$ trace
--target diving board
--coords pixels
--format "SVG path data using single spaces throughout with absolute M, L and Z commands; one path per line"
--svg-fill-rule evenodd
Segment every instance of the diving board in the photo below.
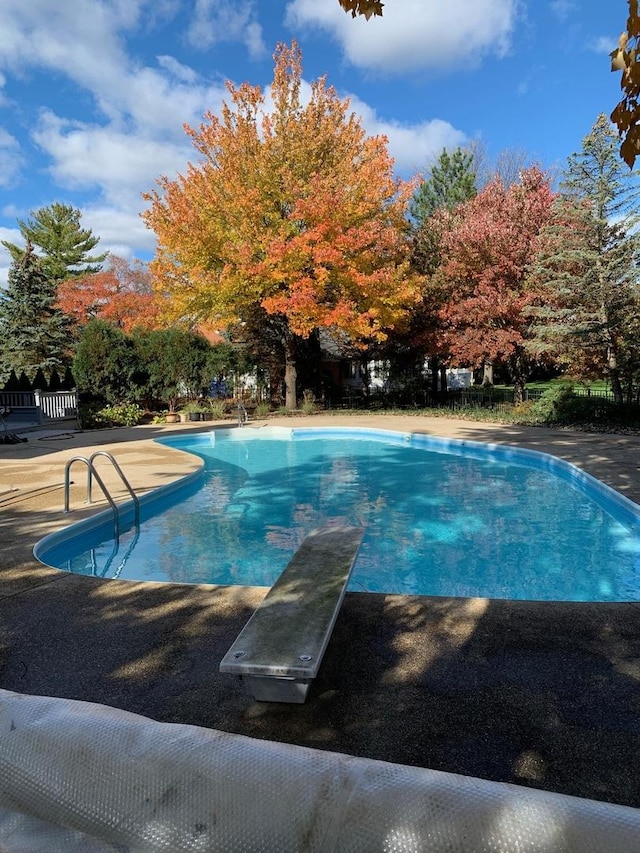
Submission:
M 239 675 L 248 683 L 257 701 L 300 703 L 305 701 L 310 683 L 316 677 L 337 618 L 364 533 L 362 527 L 334 525 L 315 529 L 304 540 L 285 569 L 240 633 L 220 663 L 220 672 Z

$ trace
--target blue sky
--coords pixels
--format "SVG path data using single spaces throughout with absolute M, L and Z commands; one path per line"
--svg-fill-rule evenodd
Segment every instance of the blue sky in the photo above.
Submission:
M 60 201 L 82 209 L 82 223 L 101 238 L 100 247 L 126 258 L 151 258 L 155 239 L 141 221 L 142 193 L 152 188 L 157 177 L 179 173 L 197 155 L 182 131 L 184 121 L 197 126 L 207 108 L 217 113 L 226 94 L 225 79 L 267 87 L 272 79 L 274 47 L 295 38 L 302 49 L 305 80 L 326 74 L 341 96 L 349 98 L 369 134 L 386 133 L 398 173 L 405 177 L 424 171 L 443 148 L 475 143 L 489 169 L 503 150 L 514 152 L 558 174 L 602 111 L 609 114 L 619 99 L 619 75 L 610 73 L 608 56 L 627 20 L 627 2 L 616 0 L 385 0 L 384 18 L 354 20 L 333 0 L 63 0 L 1 0 L 0 11 L 0 239 L 21 243 L 16 220 L 27 218 L 32 210 Z M 7 280 L 8 255 L 0 246 L 0 285 Z

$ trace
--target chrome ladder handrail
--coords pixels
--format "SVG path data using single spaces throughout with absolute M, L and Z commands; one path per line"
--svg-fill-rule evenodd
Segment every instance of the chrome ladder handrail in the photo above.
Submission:
M 238 426 L 243 427 L 249 420 L 247 411 L 245 406 L 239 401 L 236 406 L 238 413 Z
M 94 461 L 96 457 L 101 456 L 106 458 L 111 462 L 125 487 L 132 499 L 134 506 L 134 524 L 139 527 L 139 500 L 117 461 L 111 453 L 103 450 L 98 450 L 92 454 L 89 458 L 90 465 L 89 469 L 87 501 L 90 505 L 91 501 L 92 474 L 96 473 Z
M 81 455 L 75 456 L 68 460 L 65 466 L 64 503 L 64 512 L 69 513 L 70 491 L 70 471 L 74 462 L 83 462 L 87 467 L 87 493 L 86 504 L 92 504 L 92 483 L 94 477 L 100 487 L 113 512 L 114 524 L 114 537 L 116 550 L 119 545 L 119 536 L 120 532 L 118 507 L 101 477 L 96 469 L 94 461 L 97 456 L 104 456 L 110 460 L 133 501 L 134 507 L 134 522 L 137 529 L 139 525 L 139 502 L 138 498 L 113 455 L 106 451 L 97 451 L 88 458 Z

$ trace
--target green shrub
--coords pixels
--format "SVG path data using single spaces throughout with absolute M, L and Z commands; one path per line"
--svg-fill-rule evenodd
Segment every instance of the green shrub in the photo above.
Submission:
M 545 390 L 541 397 L 530 406 L 529 415 L 534 422 L 543 423 L 569 423 L 575 416 L 575 402 L 577 398 L 573 389 L 573 385 L 563 383 L 552 386 Z
M 207 403 L 207 407 L 209 412 L 214 418 L 219 419 L 224 418 L 226 411 L 225 401 L 218 399 L 210 399 Z
M 535 423 L 538 419 L 535 413 L 535 408 L 536 402 L 531 400 L 526 400 L 513 406 L 512 414 L 514 419 L 516 422 L 521 421 L 524 423 Z
M 301 408 L 303 413 L 306 415 L 314 414 L 317 410 L 315 399 L 315 395 L 312 389 L 305 389 L 303 392 L 303 400 Z
M 191 400 L 186 402 L 180 410 L 180 412 L 185 414 L 194 413 L 202 413 L 205 411 L 205 407 L 204 403 L 199 400 Z
M 141 389 L 147 380 L 145 369 L 136 351 L 133 340 L 118 328 L 100 320 L 92 319 L 83 329 L 77 345 L 73 365 L 73 374 L 77 382 L 78 392 L 89 393 L 111 404 L 140 399 Z
M 104 406 L 96 403 L 88 403 L 80 406 L 80 421 L 84 429 L 98 429 L 108 427 L 134 426 L 140 423 L 144 416 L 144 410 L 134 403 L 121 403 Z
M 628 422 L 637 422 L 640 414 L 637 406 L 618 406 L 611 400 L 596 396 L 588 396 L 576 395 L 573 399 L 568 401 L 563 413 L 564 417 L 559 423 L 577 423 L 588 424 L 596 422 L 612 425 Z

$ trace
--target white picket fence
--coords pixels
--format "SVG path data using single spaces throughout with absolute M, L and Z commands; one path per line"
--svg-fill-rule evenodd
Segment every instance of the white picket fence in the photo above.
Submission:
M 42 392 L 37 390 L 32 392 L 12 391 L 0 391 L 0 410 L 4 411 L 7 424 L 26 424 L 41 425 L 64 420 L 77 419 L 77 395 L 76 391 Z

